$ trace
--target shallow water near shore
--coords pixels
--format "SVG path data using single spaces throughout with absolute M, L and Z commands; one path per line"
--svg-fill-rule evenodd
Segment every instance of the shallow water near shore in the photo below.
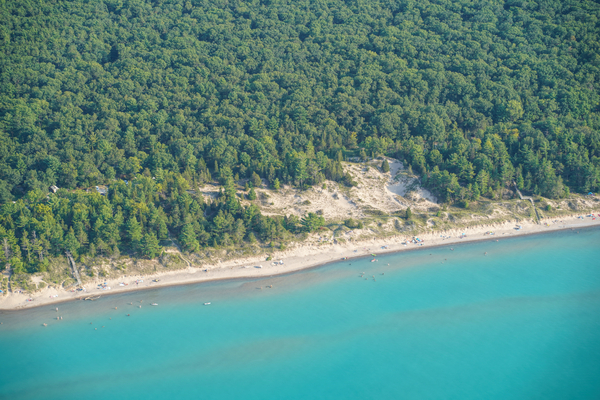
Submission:
M 56 305 L 0 314 L 0 399 L 168 399 L 172 398 L 239 399 L 600 399 L 600 229 L 588 229 L 466 244 L 379 256 L 373 264 L 369 259 L 351 260 L 277 277 L 214 282 L 149 290 L 104 297 L 94 302 L 78 301 Z

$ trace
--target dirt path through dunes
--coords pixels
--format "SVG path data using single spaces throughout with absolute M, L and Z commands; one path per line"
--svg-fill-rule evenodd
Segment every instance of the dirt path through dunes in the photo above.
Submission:
M 181 249 L 177 243 L 175 242 L 171 236 L 171 234 L 168 230 L 168 238 L 171 242 L 176 249 L 177 247 L 177 253 L 180 258 L 185 262 L 187 263 L 190 268 L 192 267 L 192 263 L 190 261 L 183 257 L 181 250 Z

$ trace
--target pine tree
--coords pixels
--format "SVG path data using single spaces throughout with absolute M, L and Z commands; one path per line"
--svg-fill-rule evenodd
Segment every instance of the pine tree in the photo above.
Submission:
M 231 169 L 227 166 L 222 166 L 219 172 L 219 181 L 221 184 L 225 184 L 229 179 L 233 180 L 233 173 Z
M 362 161 L 367 161 L 368 158 L 366 152 L 364 148 L 361 148 L 360 151 L 360 157 Z
M 88 255 L 93 258 L 96 256 L 96 248 L 94 244 L 95 243 L 90 243 L 88 250 Z
M 30 242 L 27 236 L 28 236 L 28 232 L 26 231 L 25 230 L 21 239 L 21 246 L 23 250 L 27 252 L 27 256 L 29 263 L 31 260 L 31 253 L 32 247 Z M 72 242 L 76 243 L 78 249 L 79 245 L 77 241 L 74 236 L 72 227 L 71 229 L 70 227 L 69 235 L 67 235 L 67 239 L 69 239 L 69 242 L 67 245 L 67 240 L 65 240 L 65 247 L 70 250 L 68 246 L 75 246 Z M 74 240 L 70 240 L 71 239 L 70 234 L 73 234 L 73 239 Z
M 142 232 L 141 227 L 137 220 L 135 216 L 132 216 L 128 222 L 127 227 L 128 238 L 134 250 L 138 250 L 142 237 Z
M 152 259 L 161 251 L 161 247 L 159 245 L 159 241 L 154 233 L 148 233 L 143 236 L 142 242 L 142 247 L 141 245 L 143 255 L 151 259 Z
M 69 231 L 64 240 L 64 245 L 65 249 L 71 252 L 74 258 L 77 254 L 77 250 L 80 248 L 80 244 L 75 236 L 72 226 L 69 230 Z
M 112 256 L 114 259 L 118 259 L 120 256 L 120 251 L 117 245 L 114 245 L 113 247 Z
M 180 241 L 183 247 L 186 251 L 195 252 L 199 251 L 200 246 L 197 240 L 195 232 L 191 223 L 186 223 L 183 228 L 180 235 Z
M 406 217 L 408 220 L 412 218 L 412 212 L 410 207 L 408 207 L 406 211 Z
M 253 172 L 251 178 L 251 182 L 254 188 L 255 187 L 259 188 L 262 184 L 262 181 L 259 175 L 255 172 Z
M 307 213 L 309 214 L 300 221 L 302 225 L 308 232 L 312 232 L 324 225 L 325 221 L 323 217 L 318 215 L 314 213 Z
M 166 239 L 168 236 L 168 230 L 165 222 L 163 218 L 162 217 L 159 221 L 158 226 L 158 237 L 161 239 Z
M 518 174 L 517 177 L 516 184 L 517 182 L 517 188 L 521 190 L 525 189 L 524 188 L 524 180 L 522 176 L 522 174 Z
M 384 159 L 381 166 L 381 169 L 383 173 L 386 173 L 390 171 L 390 167 L 388 162 L 387 159 Z
M 296 180 L 301 188 L 303 187 L 304 183 L 308 176 L 307 174 L 306 167 L 306 159 L 303 157 L 299 157 L 297 160 L 294 170 Z
M 252 201 L 252 200 L 256 200 L 257 196 L 255 191 L 253 187 L 251 187 L 249 192 L 248 195 L 248 199 Z
M 481 195 L 479 187 L 477 183 L 475 183 L 475 185 L 473 187 L 473 199 L 474 201 L 478 201 Z
M 236 195 L 236 191 L 233 180 L 232 178 L 228 178 L 225 183 L 224 191 L 226 202 L 226 206 L 227 210 L 231 213 L 236 213 L 240 207 L 238 199 Z
M 257 242 L 257 240 L 253 232 L 249 232 L 247 236 L 249 243 L 253 244 Z

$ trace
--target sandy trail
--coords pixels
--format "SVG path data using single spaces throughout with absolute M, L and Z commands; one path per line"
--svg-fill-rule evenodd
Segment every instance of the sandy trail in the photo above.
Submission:
M 0 298 L 0 310 L 13 310 L 45 305 L 82 298 L 88 296 L 107 295 L 156 287 L 195 283 L 213 280 L 225 279 L 264 277 L 287 273 L 313 267 L 340 260 L 345 257 L 350 258 L 366 256 L 372 253 L 381 254 L 409 250 L 429 248 L 435 246 L 484 240 L 505 238 L 565 229 L 575 229 L 587 227 L 600 226 L 600 219 L 569 217 L 555 219 L 547 219 L 538 224 L 531 222 L 522 222 L 520 231 L 512 221 L 501 224 L 443 231 L 435 231 L 419 235 L 422 244 L 405 243 L 413 237 L 400 235 L 383 239 L 352 240 L 343 244 L 304 244 L 292 249 L 274 254 L 273 260 L 283 260 L 283 264 L 273 265 L 273 261 L 265 261 L 265 257 L 245 258 L 199 268 L 191 267 L 181 270 L 142 276 L 124 276 L 117 279 L 108 279 L 85 285 L 86 292 L 73 292 L 52 288 L 46 288 L 32 295 L 20 294 L 8 294 Z M 96 284 L 105 282 L 112 289 L 108 290 L 97 289 Z M 493 237 L 485 233 L 490 231 L 494 232 Z M 128 286 L 119 286 L 123 282 Z M 135 283 L 142 278 L 143 282 Z

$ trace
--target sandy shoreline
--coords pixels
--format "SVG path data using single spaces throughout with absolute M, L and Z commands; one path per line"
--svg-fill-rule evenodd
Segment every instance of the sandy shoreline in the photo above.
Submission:
M 413 237 L 401 235 L 379 239 L 357 240 L 341 244 L 301 245 L 296 248 L 274 254 L 273 260 L 283 260 L 283 264 L 273 265 L 273 261 L 265 261 L 265 257 L 257 257 L 234 260 L 219 264 L 185 269 L 141 276 L 126 276 L 115 279 L 99 280 L 85 284 L 86 292 L 71 292 L 66 290 L 45 288 L 31 295 L 16 293 L 5 295 L 0 298 L 0 310 L 4 311 L 25 309 L 75 300 L 89 296 L 103 296 L 152 288 L 180 285 L 227 279 L 248 279 L 275 276 L 316 267 L 333 262 L 341 261 L 345 257 L 349 259 L 369 256 L 372 252 L 378 255 L 403 251 L 418 250 L 440 246 L 486 240 L 493 240 L 561 230 L 600 226 L 600 217 L 594 220 L 590 217 L 563 217 L 559 218 L 542 220 L 540 224 L 522 221 L 520 230 L 516 230 L 515 222 L 506 222 L 502 224 L 424 233 L 419 235 L 422 245 L 412 243 L 402 244 Z M 111 290 L 99 290 L 96 285 L 105 282 Z M 494 231 L 494 235 L 486 234 Z M 262 268 L 254 267 L 262 264 Z M 144 280 L 137 284 L 136 280 Z M 127 286 L 119 286 L 124 282 Z M 159 282 L 152 281 L 159 278 Z

